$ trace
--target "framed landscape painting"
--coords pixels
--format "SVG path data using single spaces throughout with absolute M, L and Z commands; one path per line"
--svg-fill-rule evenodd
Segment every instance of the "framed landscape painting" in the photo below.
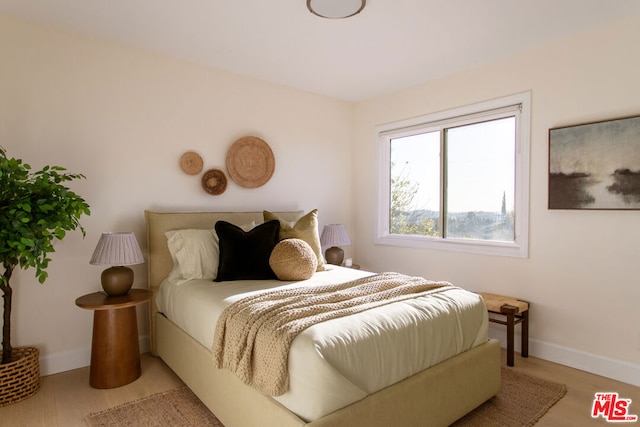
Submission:
M 640 116 L 631 117 L 558 128 L 549 129 L 549 192 L 548 209 L 640 209 Z

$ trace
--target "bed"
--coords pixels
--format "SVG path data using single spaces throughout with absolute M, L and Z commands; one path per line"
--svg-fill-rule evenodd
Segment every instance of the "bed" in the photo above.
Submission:
M 199 326 L 188 333 L 188 319 L 194 310 L 173 311 L 172 304 L 177 295 L 191 295 L 190 286 L 204 293 L 216 288 L 228 300 L 234 301 L 255 291 L 259 281 L 219 282 L 213 287 L 210 280 L 194 280 L 175 288 L 173 294 L 166 282 L 175 262 L 167 246 L 167 232 L 178 230 L 211 230 L 218 221 L 225 221 L 238 226 L 253 223 L 263 223 L 263 212 L 158 212 L 146 211 L 149 289 L 154 293 L 150 307 L 150 338 L 152 354 L 161 358 L 189 387 L 220 420 L 227 427 L 274 426 L 282 427 L 295 426 L 447 426 L 495 395 L 500 387 L 500 349 L 498 341 L 487 338 L 486 312 L 465 340 L 456 339 L 455 347 L 469 347 L 452 355 L 444 354 L 428 367 L 397 381 L 392 378 L 400 373 L 379 376 L 391 384 L 377 383 L 377 375 L 365 375 L 364 384 L 352 385 L 342 371 L 334 372 L 325 359 L 307 368 L 294 358 L 305 346 L 313 350 L 318 344 L 309 343 L 309 330 L 316 332 L 323 328 L 316 325 L 302 333 L 292 344 L 290 359 L 290 390 L 278 397 L 266 395 L 242 382 L 230 370 L 214 368 L 211 344 L 215 325 Z M 364 279 L 373 273 L 340 267 L 330 267 L 309 279 L 320 283 Z M 305 212 L 293 211 L 274 213 L 283 221 L 295 223 Z M 448 302 L 450 292 L 470 301 L 474 298 L 466 291 L 455 288 L 441 293 Z M 334 329 L 341 331 L 356 323 L 333 318 Z M 205 300 L 210 296 L 201 296 L 198 300 Z M 463 305 L 454 301 L 454 306 Z

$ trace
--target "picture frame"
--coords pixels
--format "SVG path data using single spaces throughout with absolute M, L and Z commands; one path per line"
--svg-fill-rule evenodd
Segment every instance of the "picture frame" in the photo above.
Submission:
M 549 129 L 549 156 L 548 209 L 627 210 L 640 210 L 640 116 L 635 116 Z

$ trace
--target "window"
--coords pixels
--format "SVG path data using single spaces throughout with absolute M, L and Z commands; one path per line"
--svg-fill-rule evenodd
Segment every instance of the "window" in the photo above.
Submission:
M 530 92 L 382 126 L 375 128 L 380 142 L 380 166 L 379 201 L 376 243 L 401 246 L 427 247 L 440 249 L 522 257 L 528 257 L 528 206 L 530 115 Z

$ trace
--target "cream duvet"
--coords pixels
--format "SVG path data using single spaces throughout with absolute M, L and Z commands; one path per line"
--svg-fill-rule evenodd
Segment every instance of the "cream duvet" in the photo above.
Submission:
M 311 420 L 323 416 L 451 357 L 487 341 L 488 320 L 484 304 L 478 295 L 456 287 L 451 286 L 425 296 L 395 302 L 345 317 L 334 318 L 311 326 L 298 335 L 291 344 L 288 361 L 289 379 L 288 392 L 273 398 L 304 419 Z M 329 271 L 318 272 L 309 280 L 297 282 L 263 281 L 248 281 L 212 282 L 208 280 L 194 280 L 182 283 L 163 282 L 156 300 L 159 310 L 173 322 L 208 349 L 212 349 L 217 319 L 228 305 L 245 297 L 273 289 L 342 283 L 373 274 L 368 272 L 331 266 Z

